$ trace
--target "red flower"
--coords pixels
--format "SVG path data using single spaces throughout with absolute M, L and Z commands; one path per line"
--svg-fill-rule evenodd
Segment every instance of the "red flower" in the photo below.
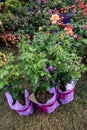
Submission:
M 72 13 L 76 13 L 77 11 L 75 7 L 72 11 Z
M 67 25 L 64 29 L 66 32 L 66 34 L 70 35 L 74 35 L 73 34 L 72 26 L 71 25 Z
M 29 34 L 28 36 L 25 37 L 28 39 L 30 39 L 31 38 Z
M 87 25 L 85 25 L 84 24 L 83 29 L 87 30 Z
M 80 40 L 80 37 L 76 34 L 73 35 L 76 40 Z
M 63 11 L 66 9 L 64 8 L 59 9 L 62 11 Z
M 72 26 L 71 25 L 67 25 L 64 29 L 66 31 L 72 29 Z
M 79 8 L 84 9 L 85 7 L 85 6 L 84 2 L 80 2 L 79 4 Z
M 82 15 L 85 16 L 87 15 L 87 5 L 85 5 L 85 7 L 82 11 Z

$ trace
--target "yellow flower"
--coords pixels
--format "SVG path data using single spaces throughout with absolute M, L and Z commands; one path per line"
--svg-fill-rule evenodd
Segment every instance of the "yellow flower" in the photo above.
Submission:
M 42 29 L 41 25 L 38 29 L 40 32 Z
M 0 19 L 0 25 L 2 25 L 2 21 Z
M 59 19 L 60 19 L 58 14 L 53 14 L 50 19 L 52 22 L 52 24 L 56 24 Z

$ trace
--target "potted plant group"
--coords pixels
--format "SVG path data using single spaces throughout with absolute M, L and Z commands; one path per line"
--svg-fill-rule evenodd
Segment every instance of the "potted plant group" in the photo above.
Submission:
M 42 34 L 38 34 L 41 36 L 39 37 L 37 33 L 35 40 L 33 44 L 39 53 L 39 51 L 44 52 L 45 52 L 46 56 L 48 60 L 46 64 L 46 71 L 50 74 L 51 78 L 48 80 L 50 81 L 52 85 L 50 86 L 54 86 L 56 88 L 57 92 L 57 97 L 60 103 L 61 102 L 62 104 L 66 104 L 72 101 L 73 100 L 74 90 L 75 85 L 77 81 L 81 76 L 82 72 L 84 72 L 87 68 L 80 62 L 82 58 L 79 55 L 78 57 L 78 52 L 76 55 L 76 50 L 72 50 L 72 46 L 73 47 L 71 43 L 67 38 L 65 34 L 64 35 L 62 39 L 57 37 L 60 36 L 61 33 L 60 31 L 60 34 L 51 34 L 48 36 Z M 58 43 L 56 43 L 57 41 L 58 39 Z M 66 45 L 67 43 L 67 47 Z M 62 99 L 63 97 L 63 101 Z M 69 39 L 69 36 L 68 37 Z M 65 96 L 66 95 L 68 96 Z
M 32 42 L 32 46 L 27 43 L 32 41 L 30 40 L 22 39 L 23 42 L 19 43 L 18 46 L 19 50 L 18 52 L 14 57 L 14 54 L 10 54 L 7 58 L 6 64 L 3 66 L 1 66 L 0 73 L 0 81 L 1 79 L 0 86 L 2 87 L 11 84 L 11 87 L 15 89 L 16 91 L 17 96 L 18 94 L 17 89 L 19 90 L 20 87 L 22 83 L 28 83 L 27 89 L 31 88 L 30 89 L 33 94 L 27 100 L 31 101 L 36 104 L 39 109 L 40 112 L 45 112 L 50 113 L 54 111 L 60 104 L 59 102 L 63 103 L 61 104 L 66 104 L 72 101 L 73 99 L 74 89 L 74 85 L 76 81 L 80 78 L 82 71 L 83 73 L 86 69 L 84 65 L 79 63 L 79 60 L 82 58 L 72 51 L 72 46 L 70 46 L 70 42 L 69 42 L 63 38 L 61 39 L 60 37 L 59 41 L 59 45 L 58 43 L 56 43 L 58 39 L 57 34 L 51 34 L 47 35 L 47 33 L 43 32 L 39 32 L 41 33 L 36 33 L 35 37 Z M 66 47 L 65 48 L 65 44 L 68 43 Z M 6 94 L 6 95 L 8 99 L 8 94 Z M 12 89 L 12 93 L 14 92 Z M 25 94 L 25 96 L 27 95 L 29 94 Z M 22 111 L 18 111 L 16 112 L 20 112 Z M 58 97 L 58 102 L 57 100 Z
M 59 104 L 56 99 L 57 94 L 55 89 L 51 81 L 51 76 L 46 70 L 46 65 L 48 62 L 48 60 L 46 56 L 45 52 L 38 52 L 39 50 L 33 46 L 34 44 L 33 42 L 31 46 L 29 44 L 25 44 L 24 41 L 20 46 L 19 44 L 20 48 L 19 53 L 20 53 L 19 60 L 20 58 L 21 67 L 23 67 L 23 69 L 22 70 L 25 75 L 25 77 L 29 78 L 29 82 L 32 88 L 31 87 L 33 94 L 30 95 L 29 99 L 36 104 L 37 104 L 37 108 L 38 107 L 40 112 L 45 112 L 50 113 L 54 111 L 59 105 Z M 41 40 L 37 38 L 37 42 L 39 40 Z M 26 49 L 26 53 L 25 51 Z M 36 43 L 36 40 L 35 41 Z

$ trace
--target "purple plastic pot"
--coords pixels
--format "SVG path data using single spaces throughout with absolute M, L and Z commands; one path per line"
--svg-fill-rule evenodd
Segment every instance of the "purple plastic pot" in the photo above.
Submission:
M 63 92 L 62 89 L 61 91 L 59 87 L 56 88 L 57 92 L 57 97 L 58 101 L 62 104 L 67 104 L 73 100 L 74 96 L 74 85 L 75 87 L 73 80 L 71 83 L 66 85 L 66 88 L 67 90 Z
M 36 103 L 39 111 L 41 113 L 45 112 L 50 114 L 51 113 L 60 105 L 57 101 L 56 97 L 57 95 L 55 88 L 51 88 L 49 92 L 53 94 L 53 96 L 50 100 L 49 98 L 47 102 L 43 104 L 38 102 Z
M 5 94 L 9 105 L 11 109 L 15 110 L 18 114 L 22 116 L 22 115 L 25 116 L 32 114 L 34 109 L 33 108 L 33 103 L 28 99 L 29 95 L 28 91 L 26 90 L 24 91 L 25 101 L 25 105 L 20 104 L 16 99 L 16 102 L 13 106 L 13 99 L 11 95 L 11 93 L 10 95 L 7 91 Z

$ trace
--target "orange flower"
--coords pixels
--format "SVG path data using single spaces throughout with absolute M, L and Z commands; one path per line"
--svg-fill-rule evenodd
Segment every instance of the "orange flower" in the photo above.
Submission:
M 67 25 L 64 29 L 66 32 L 66 34 L 70 35 L 74 35 L 73 34 L 72 26 L 71 25 Z
M 52 22 L 52 24 L 56 24 L 59 19 L 60 19 L 58 14 L 53 14 L 50 19 Z

